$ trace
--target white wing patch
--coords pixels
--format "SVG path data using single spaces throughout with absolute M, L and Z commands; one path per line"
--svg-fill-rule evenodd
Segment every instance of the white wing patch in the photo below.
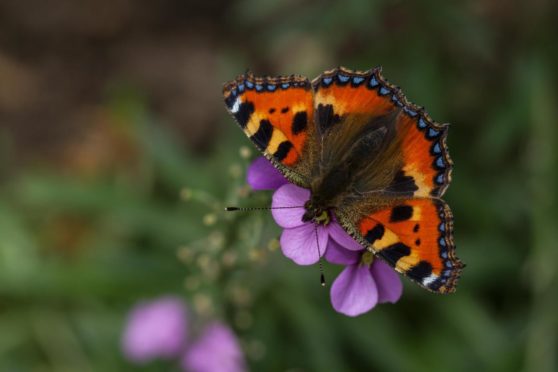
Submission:
M 240 97 L 238 97 L 235 101 L 230 110 L 233 114 L 237 113 L 239 110 L 241 103 L 242 103 Z
M 430 274 L 430 275 L 426 277 L 422 280 L 422 284 L 426 286 L 427 286 L 434 282 L 438 277 L 438 276 L 434 274 Z

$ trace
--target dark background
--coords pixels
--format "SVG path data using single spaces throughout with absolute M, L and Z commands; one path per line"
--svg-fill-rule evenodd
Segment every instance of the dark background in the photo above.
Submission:
M 137 300 L 170 293 L 186 298 L 199 323 L 221 318 L 236 329 L 252 370 L 278 371 L 351 370 L 413 371 L 556 371 L 558 343 L 558 230 L 557 204 L 558 3 L 542 0 L 524 2 L 490 1 L 262 1 L 0 0 L 0 370 L 13 371 L 111 371 L 135 369 L 120 354 L 120 335 L 127 311 Z M 251 193 L 243 180 L 248 161 L 238 149 L 252 146 L 228 116 L 221 99 L 222 84 L 249 68 L 257 74 L 304 74 L 311 78 L 338 65 L 364 70 L 382 64 L 385 78 L 402 87 L 410 100 L 425 107 L 436 121 L 452 123 L 447 141 L 455 163 L 453 183 L 445 197 L 454 211 L 458 254 L 467 265 L 456 294 L 441 297 L 422 290 L 405 280 L 404 295 L 396 305 L 383 305 L 356 319 L 334 313 L 327 292 L 319 288 L 317 267 L 297 267 L 277 250 L 278 229 L 268 213 L 224 215 L 223 205 L 267 205 L 270 193 Z M 155 362 L 137 370 L 168 370 L 173 364 Z M 328 266 L 325 273 L 331 280 L 340 268 Z

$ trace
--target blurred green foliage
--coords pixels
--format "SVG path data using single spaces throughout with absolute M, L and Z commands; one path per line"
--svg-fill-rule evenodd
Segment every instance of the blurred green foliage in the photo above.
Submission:
M 281 255 L 276 240 L 280 231 L 267 213 L 222 213 L 223 205 L 267 206 L 271 193 L 251 193 L 243 180 L 249 160 L 238 152 L 243 145 L 252 148 L 220 104 L 203 108 L 220 114 L 205 153 L 184 147 L 151 106 L 147 92 L 114 78 L 106 88 L 101 104 L 106 122 L 101 132 L 120 151 L 102 168 L 103 147 L 76 153 L 78 168 L 51 161 L 29 163 L 15 170 L 11 165 L 16 151 L 9 130 L 0 129 L 0 371 L 117 371 L 135 368 L 122 359 L 119 342 L 126 311 L 138 300 L 172 292 L 186 296 L 199 325 L 215 317 L 224 319 L 236 328 L 253 371 L 344 371 L 367 370 L 398 371 L 557 371 L 558 339 L 558 204 L 558 135 L 556 127 L 558 91 L 557 5 L 549 1 L 512 4 L 498 1 L 424 2 L 379 1 L 315 2 L 241 0 L 221 5 L 226 9 L 213 19 L 197 1 L 190 10 L 201 13 L 198 22 L 219 31 L 209 50 L 216 62 L 214 85 L 192 87 L 219 96 L 222 82 L 229 80 L 249 66 L 257 74 L 305 74 L 311 77 L 337 65 L 360 70 L 383 64 L 385 77 L 401 86 L 411 101 L 424 105 L 435 120 L 452 123 L 447 141 L 455 164 L 453 182 L 446 197 L 454 213 L 458 254 L 467 265 L 456 294 L 437 297 L 406 281 L 403 298 L 395 305 L 383 305 L 356 319 L 344 317 L 330 308 L 328 291 L 320 288 L 317 267 L 298 267 Z M 169 370 L 171 364 L 155 363 L 137 370 Z M 328 266 L 325 273 L 330 283 L 340 268 Z M 192 127 L 210 124 L 192 121 Z

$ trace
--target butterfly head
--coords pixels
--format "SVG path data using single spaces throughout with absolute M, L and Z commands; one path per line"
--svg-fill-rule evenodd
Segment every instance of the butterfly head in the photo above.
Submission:
M 327 209 L 320 207 L 315 203 L 310 200 L 305 203 L 304 208 L 305 206 L 305 212 L 302 218 L 302 222 L 313 222 L 319 225 L 327 225 L 330 223 L 331 219 L 330 215 Z

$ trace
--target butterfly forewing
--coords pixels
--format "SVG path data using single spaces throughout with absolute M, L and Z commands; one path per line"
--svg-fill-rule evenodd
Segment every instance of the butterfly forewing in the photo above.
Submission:
M 312 152 L 308 139 L 310 133 L 314 132 L 313 111 L 313 95 L 310 82 L 306 78 L 298 76 L 267 78 L 255 77 L 251 74 L 241 75 L 225 85 L 223 94 L 228 109 L 244 132 L 256 146 L 291 182 L 303 187 L 309 188 L 309 165 L 311 164 Z
M 382 76 L 379 68 L 363 72 L 356 72 L 341 68 L 325 72 L 312 82 L 315 92 L 314 107 L 318 133 L 327 141 L 328 133 L 335 133 L 334 138 L 339 135 L 351 138 L 360 126 L 369 126 L 383 118 L 391 136 L 386 138 L 395 148 L 387 149 L 394 153 L 383 152 L 381 157 L 375 157 L 375 147 L 370 149 L 375 158 L 370 159 L 382 163 L 383 172 L 391 173 L 391 183 L 385 186 L 384 195 L 396 197 L 413 197 L 442 196 L 451 180 L 452 163 L 446 145 L 447 126 L 436 123 L 420 108 L 408 102 L 399 89 L 386 81 Z M 378 180 L 371 180 L 369 190 L 360 189 L 361 192 L 377 191 Z M 340 147 L 333 142 L 331 146 L 324 145 L 322 152 L 333 152 Z M 340 124 L 351 124 L 346 128 L 339 128 Z M 365 174 L 360 184 L 364 184 L 363 179 L 371 178 Z M 342 120 L 351 117 L 360 119 L 356 120 Z M 339 158 L 338 153 L 333 156 Z

